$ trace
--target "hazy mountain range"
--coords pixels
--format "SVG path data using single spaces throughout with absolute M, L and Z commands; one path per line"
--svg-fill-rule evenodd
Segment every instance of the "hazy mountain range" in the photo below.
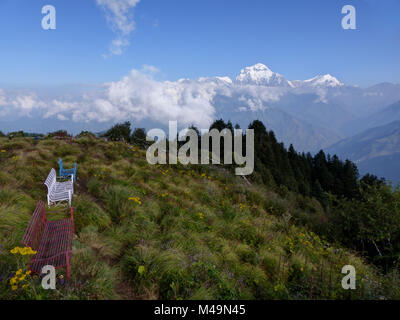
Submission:
M 400 182 L 400 120 L 381 126 L 372 128 L 365 131 L 350 138 L 341 141 L 326 149 L 326 151 L 332 154 L 336 154 L 342 158 L 348 158 L 352 160 L 356 163 L 361 175 L 368 173 L 372 173 L 380 177 L 384 177 L 391 180 L 395 183 Z
M 193 123 L 200 128 L 207 128 L 214 119 L 221 118 L 238 124 L 245 129 L 250 122 L 256 119 L 262 120 L 270 130 L 274 130 L 278 139 L 284 142 L 286 146 L 292 143 L 297 150 L 315 152 L 322 148 L 359 162 L 361 167 L 367 163 L 382 163 L 385 159 L 373 161 L 376 156 L 387 157 L 396 154 L 396 143 L 391 140 L 390 148 L 385 142 L 379 146 L 383 149 L 388 148 L 387 153 L 363 148 L 361 153 L 355 150 L 359 145 L 356 141 L 367 141 L 362 137 L 372 134 L 368 129 L 386 125 L 396 120 L 400 120 L 400 84 L 383 83 L 367 88 L 361 88 L 345 84 L 330 74 L 320 75 L 304 80 L 290 80 L 261 63 L 242 69 L 234 80 L 225 76 L 194 79 L 182 79 L 175 81 L 156 81 L 155 68 L 147 67 L 142 70 L 132 70 L 130 74 L 119 81 L 95 86 L 80 86 L 78 90 L 62 94 L 37 92 L 0 89 L 0 130 L 5 131 L 19 130 L 44 132 L 61 128 L 77 133 L 81 130 L 101 131 L 117 121 L 131 120 L 134 127 L 156 128 L 166 128 L 169 120 L 177 120 L 182 128 Z M 383 135 L 392 131 L 382 129 L 380 139 L 384 139 Z M 372 172 L 378 172 L 372 165 Z M 395 122 L 390 128 L 399 124 Z

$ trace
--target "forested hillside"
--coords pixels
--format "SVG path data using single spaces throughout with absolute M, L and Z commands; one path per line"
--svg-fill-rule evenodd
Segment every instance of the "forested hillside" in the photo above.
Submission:
M 289 211 L 301 225 L 306 225 L 313 230 L 331 241 L 335 241 L 363 254 L 386 271 L 397 267 L 400 248 L 397 244 L 400 237 L 400 189 L 382 179 L 370 174 L 360 176 L 356 165 L 352 161 L 339 159 L 336 155 L 326 155 L 322 150 L 315 155 L 300 153 L 296 152 L 291 145 L 287 150 L 284 145 L 276 140 L 274 132 L 268 131 L 261 121 L 253 121 L 248 128 L 255 129 L 255 173 L 249 178 L 256 183 L 261 184 L 285 197 L 294 197 L 294 207 Z M 217 120 L 211 127 L 232 129 L 232 125 L 221 120 Z

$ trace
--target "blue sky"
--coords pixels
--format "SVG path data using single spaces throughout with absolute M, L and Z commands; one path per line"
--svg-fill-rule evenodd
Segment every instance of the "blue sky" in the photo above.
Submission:
M 290 80 L 310 78 L 318 74 L 331 73 L 345 83 L 365 86 L 385 81 L 400 83 L 400 0 L 362 0 L 332 1 L 312 0 L 303 1 L 295 0 L 268 1 L 264 0 L 141 0 L 133 9 L 134 30 L 127 37 L 130 43 L 121 54 L 105 58 L 111 42 L 116 36 L 105 17 L 105 13 L 94 0 L 0 0 L 0 87 L 25 87 L 117 81 L 134 69 L 141 69 L 143 65 L 152 65 L 161 70 L 157 77 L 164 80 L 220 75 L 235 77 L 243 67 L 261 62 Z M 41 7 L 47 4 L 54 5 L 57 11 L 57 30 L 45 31 L 41 29 Z M 341 25 L 341 8 L 346 4 L 353 4 L 357 10 L 357 30 L 342 30 Z

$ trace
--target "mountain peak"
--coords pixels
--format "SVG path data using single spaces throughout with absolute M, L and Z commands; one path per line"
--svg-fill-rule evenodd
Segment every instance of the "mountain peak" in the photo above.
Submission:
M 281 75 L 272 71 L 265 65 L 261 63 L 256 64 L 245 68 L 241 70 L 241 73 L 237 76 L 236 81 L 240 84 L 246 85 L 247 84 L 255 85 L 274 86 L 290 86 L 290 83 Z
M 219 76 L 215 77 L 216 79 L 226 83 L 231 84 L 233 83 L 230 77 L 224 76 Z
M 326 74 L 324 75 L 319 75 L 310 79 L 306 80 L 304 80 L 304 83 L 309 84 L 313 86 L 319 86 L 334 87 L 343 86 L 344 84 L 342 83 L 336 78 L 330 74 Z
M 258 63 L 252 66 L 247 67 L 246 69 L 260 70 L 263 71 L 261 70 L 266 70 L 271 71 L 266 65 L 261 63 Z

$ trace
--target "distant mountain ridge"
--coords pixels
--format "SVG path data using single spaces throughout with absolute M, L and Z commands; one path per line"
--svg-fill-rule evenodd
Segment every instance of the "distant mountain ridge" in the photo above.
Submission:
M 366 129 L 385 125 L 397 120 L 400 120 L 400 101 L 397 102 L 387 107 L 361 119 L 358 119 L 349 123 L 348 126 L 351 126 L 360 132 L 366 130 Z
M 326 152 L 337 155 L 343 159 L 347 158 L 355 162 L 359 168 L 361 174 L 372 173 L 380 177 L 384 177 L 391 180 L 396 183 L 400 181 L 400 120 L 385 125 L 369 129 L 353 137 L 341 141 L 326 149 Z

